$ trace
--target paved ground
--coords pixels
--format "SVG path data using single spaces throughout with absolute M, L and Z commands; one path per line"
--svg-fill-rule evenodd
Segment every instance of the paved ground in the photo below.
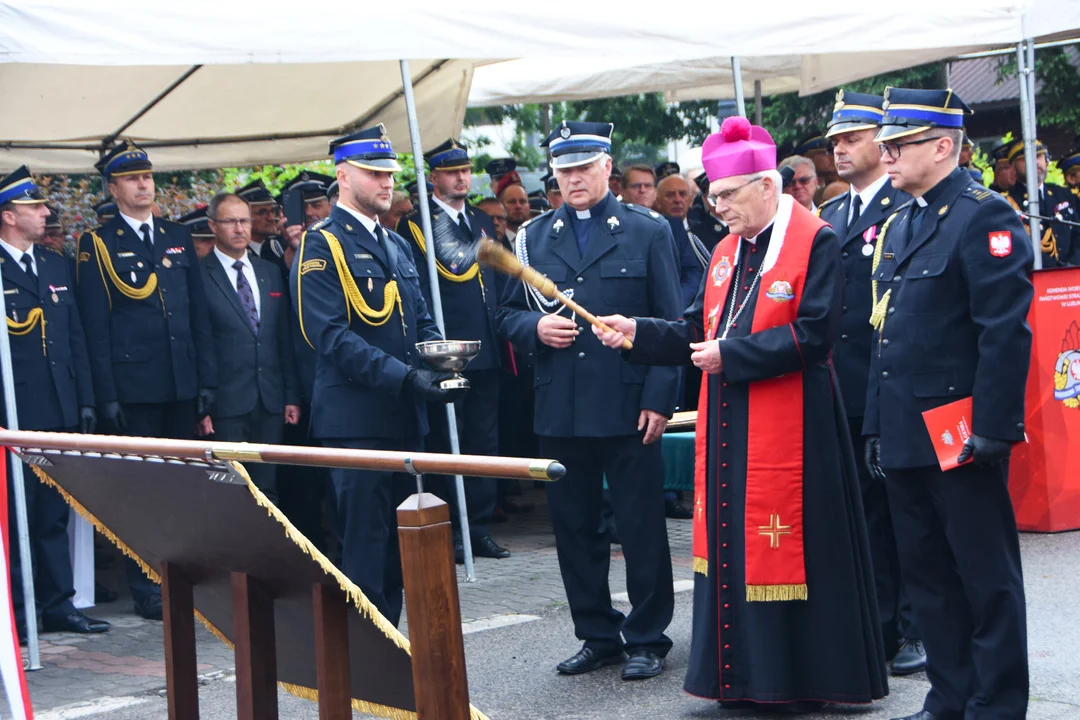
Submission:
M 511 559 L 477 561 L 478 582 L 460 584 L 471 694 L 474 704 L 495 720 L 596 720 L 612 718 L 754 718 L 746 712 L 720 712 L 713 703 L 694 699 L 680 692 L 690 638 L 690 593 L 678 593 L 675 618 L 669 632 L 675 643 L 664 676 L 632 686 L 621 682 L 616 668 L 577 678 L 556 676 L 553 665 L 577 649 L 560 581 L 542 493 L 528 491 L 540 505 L 533 514 L 493 528 L 496 538 L 515 553 Z M 100 636 L 53 634 L 41 638 L 44 669 L 30 674 L 29 680 L 38 720 L 71 720 L 84 717 L 117 720 L 145 720 L 165 718 L 163 648 L 160 624 L 146 622 L 128 613 L 127 602 L 98 607 L 93 614 L 113 621 L 114 631 Z M 1025 535 L 1022 539 L 1028 595 L 1032 694 L 1030 718 L 1044 720 L 1080 718 L 1080 622 L 1080 532 L 1057 535 Z M 199 629 L 199 660 L 203 679 L 201 708 L 203 719 L 224 720 L 235 718 L 231 653 L 218 640 Z M 870 708 L 845 709 L 812 717 L 884 719 L 918 710 L 927 686 L 923 675 L 892 681 L 890 698 Z M 669 521 L 677 590 L 690 586 L 690 524 L 683 521 Z M 315 705 L 281 693 L 280 717 L 315 720 L 318 714 Z M 625 592 L 620 552 L 612 554 L 612 593 Z

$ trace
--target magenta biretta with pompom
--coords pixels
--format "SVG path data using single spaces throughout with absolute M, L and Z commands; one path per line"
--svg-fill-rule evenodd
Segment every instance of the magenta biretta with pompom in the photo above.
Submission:
M 776 146 L 767 130 L 761 127 L 754 126 L 744 117 L 737 116 L 724 119 L 719 132 L 709 136 L 704 143 L 702 150 L 702 164 L 710 181 L 728 177 L 749 174 L 776 169 Z

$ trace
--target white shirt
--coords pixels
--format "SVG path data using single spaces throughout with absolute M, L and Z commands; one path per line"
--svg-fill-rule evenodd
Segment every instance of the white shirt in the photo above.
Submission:
M 466 227 L 467 227 L 471 230 L 467 215 L 463 207 L 460 211 L 453 208 L 433 194 L 432 197 L 436 204 L 442 208 L 446 212 L 447 212 L 455 223 L 459 223 L 459 216 L 464 219 Z
M 854 205 L 854 198 L 857 194 L 861 199 L 860 215 L 864 212 L 878 192 L 889 180 L 888 173 L 883 174 L 883 175 L 860 192 L 856 192 L 853 186 L 849 189 L 851 204 L 848 211 L 848 226 L 852 225 L 856 219 L 853 215 Z
M 258 283 L 249 257 L 246 252 L 243 258 L 239 260 L 243 265 L 244 275 L 253 294 L 257 314 L 261 320 L 261 300 Z M 233 266 L 237 260 L 225 254 L 215 245 L 213 252 L 221 263 L 234 289 L 237 290 L 238 272 Z
M 261 251 L 264 241 L 249 241 L 249 247 L 256 255 L 261 257 Z
M 379 225 L 379 221 L 351 208 L 338 203 L 337 206 L 354 217 L 359 220 L 361 225 L 378 240 L 380 234 L 375 230 Z
M 25 270 L 26 266 L 23 262 L 22 258 L 24 254 L 30 257 L 31 262 L 31 266 L 35 275 L 37 274 L 36 261 L 33 252 L 33 244 L 29 251 L 22 251 L 0 238 L 0 246 L 9 253 L 16 262 L 20 269 Z
M 135 232 L 136 236 L 140 241 L 144 239 L 141 230 L 141 225 L 145 224 L 149 225 L 149 232 L 152 245 L 154 238 L 154 217 L 151 213 L 150 218 L 143 222 L 135 219 L 123 213 L 118 211 L 120 215 Z

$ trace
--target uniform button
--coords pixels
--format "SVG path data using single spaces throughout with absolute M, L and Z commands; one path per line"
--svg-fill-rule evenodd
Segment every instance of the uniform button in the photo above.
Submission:
M 755 244 L 753 247 L 752 245 L 752 253 L 756 253 L 758 250 Z
M 730 649 L 730 645 L 729 644 L 725 644 L 724 647 L 724 649 Z
M 948 390 L 949 392 L 953 392 L 955 391 L 955 387 L 953 386 L 949 386 Z
M 884 347 L 888 347 L 890 341 L 887 339 L 883 339 L 882 342 L 882 346 Z
M 724 629 L 730 629 L 730 625 L 729 624 L 725 624 L 724 627 Z
M 722 564 L 722 568 L 726 569 L 727 567 L 728 569 L 728 565 L 729 564 L 726 563 Z
M 621 273 L 625 273 L 627 272 L 626 268 L 621 268 L 620 271 Z
M 577 329 L 579 333 L 582 332 L 584 332 L 584 330 L 583 326 L 578 326 Z
M 753 267 L 749 267 L 748 270 L 748 272 L 754 272 L 754 268 Z
M 749 286 L 743 286 L 743 291 L 749 291 Z
M 894 308 L 896 307 L 890 307 L 887 312 L 888 315 L 894 314 L 896 309 Z
M 728 446 L 728 444 L 726 443 L 722 443 L 722 448 L 727 448 Z
M 729 405 L 725 402 L 721 404 L 723 408 L 727 408 L 728 406 Z
M 725 689 L 729 689 L 732 687 L 728 684 L 726 684 L 725 687 Z
M 728 423 L 724 422 L 726 423 L 722 423 L 722 427 L 725 428 L 729 427 L 728 426 Z
M 726 503 L 722 503 L 722 507 L 726 508 L 728 505 L 728 503 L 724 502 Z
M 722 546 L 723 548 L 727 548 L 728 546 L 728 544 L 727 543 L 723 543 Z
M 842 310 L 843 312 L 847 312 L 848 311 L 848 307 L 846 306 L 842 306 Z
M 844 334 L 840 337 L 842 341 L 846 341 L 848 339 L 848 335 Z
M 892 281 L 897 283 L 900 282 L 902 279 L 902 277 L 898 275 L 895 275 Z
M 579 276 L 576 280 L 580 283 L 584 282 L 584 278 Z
M 175 342 L 175 338 L 174 336 L 170 336 L 170 341 L 171 341 Z
M 847 258 L 849 254 L 849 253 L 845 251 L 846 252 L 842 252 L 842 258 Z
M 172 313 L 170 312 L 168 312 L 167 315 L 168 317 L 172 317 Z
M 732 667 L 728 664 L 726 665 L 725 666 L 725 670 L 730 670 L 731 668 Z M 726 608 L 726 605 L 725 606 Z
M 737 328 L 737 323 L 732 323 L 732 328 Z
M 880 376 L 884 379 L 888 379 L 889 375 L 887 371 L 883 371 Z
M 722 523 L 722 527 L 725 528 L 727 527 L 727 523 Z
M 1024 422 L 1023 424 L 1022 422 L 1017 424 L 1017 430 L 1022 431 L 1024 430 Z
M 927 275 L 929 274 L 929 271 L 925 269 L 922 271 L 922 275 L 926 276 Z
M 578 355 L 579 358 L 583 358 L 585 357 L 585 353 L 583 352 L 579 352 Z
M 723 485 L 722 483 L 722 488 L 727 488 L 728 486 L 728 484 L 724 483 Z
M 728 385 L 728 383 L 724 382 L 722 383 L 722 387 L 727 387 Z
M 726 463 L 722 463 L 722 468 L 727 468 L 728 466 L 728 464 Z
M 723 590 L 727 590 L 728 589 L 728 585 L 725 584 L 721 586 Z
M 392 273 L 392 279 L 396 279 L 396 273 Z

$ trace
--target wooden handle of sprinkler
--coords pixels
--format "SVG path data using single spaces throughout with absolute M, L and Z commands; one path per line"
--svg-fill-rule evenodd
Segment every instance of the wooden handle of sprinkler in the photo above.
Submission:
M 515 257 L 515 266 L 510 274 L 517 274 L 522 280 L 535 288 L 547 298 L 557 300 L 585 319 L 589 323 L 606 332 L 614 332 L 611 328 L 559 290 L 551 280 L 531 267 L 518 264 Z M 623 337 L 622 349 L 631 350 L 633 346 L 630 339 Z M 505 258 L 501 264 L 491 264 L 497 269 L 503 269 L 506 265 Z M 513 272 L 520 268 L 518 272 Z

